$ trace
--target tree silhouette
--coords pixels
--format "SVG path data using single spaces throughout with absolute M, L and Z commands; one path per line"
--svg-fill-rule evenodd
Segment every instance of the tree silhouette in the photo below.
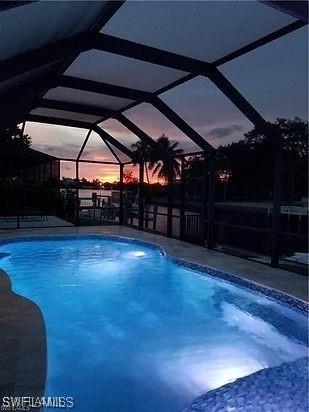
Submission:
M 19 144 L 23 147 L 30 147 L 31 143 L 31 137 L 27 134 L 22 134 L 22 130 L 17 126 L 12 127 L 3 129 L 0 129 L 0 147 L 9 146 L 16 146 Z
M 133 172 L 134 171 L 130 170 L 126 172 L 124 172 L 123 177 L 124 181 L 126 184 L 133 183 L 135 184 L 138 183 L 138 179 L 137 178 L 133 176 Z
M 179 142 L 173 142 L 164 134 L 157 139 L 160 150 L 155 149 L 144 143 L 140 142 L 135 143 L 132 147 L 135 155 L 135 162 L 137 163 L 142 160 L 144 161 L 148 161 L 148 168 L 145 169 L 152 171 L 152 176 L 156 175 L 160 179 L 164 179 L 165 183 L 173 183 L 178 175 L 180 174 L 180 162 L 174 157 L 179 156 L 183 153 L 183 149 L 177 148 Z M 162 159 L 162 152 L 166 153 L 164 159 Z M 149 184 L 148 171 L 147 172 L 147 179 Z
M 145 161 L 152 155 L 152 151 L 150 146 L 142 141 L 137 141 L 136 143 L 132 144 L 133 154 L 134 155 L 133 160 L 133 165 L 135 166 L 140 163 L 140 162 Z M 150 184 L 148 169 L 147 165 L 145 165 L 145 168 L 147 183 Z
M 274 159 L 275 153 L 274 139 L 265 136 L 258 128 L 253 128 L 240 140 L 217 148 L 217 175 L 218 185 L 222 185 L 224 190 L 228 185 L 228 192 L 231 200 L 271 200 L 273 193 Z M 283 168 L 283 180 L 284 198 L 291 201 L 299 199 L 307 194 L 308 176 L 308 123 L 297 118 L 291 119 L 277 119 L 274 123 L 270 123 L 272 128 L 277 129 L 282 140 L 282 147 L 284 159 Z M 203 163 L 200 157 L 194 156 L 187 161 L 186 176 L 189 183 L 187 190 L 196 193 L 200 192 L 201 177 L 203 173 Z M 228 175 L 228 183 L 225 181 Z

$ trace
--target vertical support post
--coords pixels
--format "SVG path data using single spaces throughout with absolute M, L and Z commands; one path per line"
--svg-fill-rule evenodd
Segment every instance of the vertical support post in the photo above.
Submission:
M 282 149 L 281 142 L 278 142 L 275 151 L 274 177 L 274 188 L 273 209 L 273 213 L 271 235 L 271 267 L 278 267 L 279 262 L 280 250 L 280 222 L 281 212 L 282 190 L 282 183 L 283 161 L 283 154 Z
M 17 169 L 16 188 L 16 205 L 17 223 L 17 229 L 21 228 L 20 227 L 20 147 L 18 147 L 18 162 Z M 18 142 L 18 146 L 20 146 L 21 142 Z
M 18 152 L 17 167 L 16 186 L 16 201 L 17 225 L 17 229 L 21 228 L 20 227 L 20 209 L 21 205 L 20 198 L 20 183 L 21 163 L 21 152 L 22 138 L 24 134 L 25 126 L 25 122 L 23 122 L 20 138 L 18 141 L 18 149 L 17 147 Z
M 139 202 L 139 206 L 138 225 L 140 230 L 142 230 L 144 226 L 144 195 L 143 191 L 144 179 L 144 163 L 142 160 L 139 164 L 139 197 L 138 195 Z
M 181 156 L 181 174 L 180 195 L 180 239 L 184 239 L 185 237 L 185 202 L 186 182 L 185 161 L 185 156 Z
M 144 227 L 147 231 L 149 227 L 149 205 L 144 205 L 146 206 L 146 210 L 144 210 Z M 148 173 L 148 166 L 146 161 L 144 161 L 144 172 L 146 175 L 146 179 L 148 185 L 149 180 Z
M 168 188 L 167 211 L 167 235 L 168 237 L 172 237 L 173 222 L 173 178 L 172 163 L 171 165 L 172 159 L 170 159 L 169 162 L 169 167 L 168 174 L 169 172 L 168 179 Z
M 202 162 L 203 160 L 202 169 L 202 188 L 201 205 L 201 209 L 200 216 L 201 214 L 200 223 L 200 242 L 202 246 L 205 246 L 206 234 L 206 222 L 207 220 L 207 225 L 209 225 L 208 216 L 208 211 L 209 201 L 207 204 L 207 200 L 209 196 L 209 193 L 207 193 L 209 185 L 209 178 L 208 180 L 209 172 L 208 162 L 207 155 L 207 154 L 204 150 Z M 207 240 L 208 238 L 208 232 L 207 234 Z
M 216 156 L 215 151 L 211 151 L 209 155 L 209 173 L 208 178 L 209 182 L 208 187 L 208 213 L 207 248 L 212 250 L 214 246 L 214 228 L 215 206 L 215 191 L 216 169 Z
M 75 161 L 76 171 L 75 175 L 76 187 L 76 198 L 75 215 L 75 221 L 77 226 L 79 222 L 79 164 L 78 160 Z M 95 209 L 94 212 L 95 214 Z
M 119 165 L 120 171 L 120 190 L 119 205 L 120 209 L 119 210 L 119 224 L 122 225 L 123 225 L 124 221 L 124 213 L 123 206 L 124 202 L 123 201 L 124 189 L 123 180 L 124 170 L 124 166 L 122 163 Z

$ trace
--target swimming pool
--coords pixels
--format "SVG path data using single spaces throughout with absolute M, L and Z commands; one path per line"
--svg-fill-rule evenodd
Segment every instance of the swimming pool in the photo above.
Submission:
M 73 396 L 76 411 L 109 411 L 113 412 L 182 411 L 195 397 L 258 371 L 298 360 L 307 356 L 307 321 L 304 304 L 281 294 L 263 289 L 229 275 L 175 261 L 167 257 L 160 248 L 143 242 L 122 238 L 95 235 L 80 237 L 49 237 L 0 242 L 0 267 L 9 275 L 15 293 L 28 299 L 21 304 L 38 311 L 37 316 L 26 317 L 34 336 L 41 347 L 41 355 L 33 361 L 33 368 L 40 371 L 42 383 L 46 372 L 45 396 Z M 22 305 L 22 317 L 27 312 Z M 21 351 L 20 359 L 28 355 Z M 4 289 L 0 284 L 1 298 Z M 6 306 L 17 308 L 18 304 Z M 28 359 L 26 368 L 30 368 Z

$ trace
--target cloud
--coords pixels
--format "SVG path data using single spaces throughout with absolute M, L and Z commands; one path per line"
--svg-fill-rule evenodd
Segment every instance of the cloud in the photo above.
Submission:
M 214 128 L 208 131 L 208 136 L 213 138 L 218 139 L 229 137 L 235 134 L 235 132 L 243 132 L 244 128 L 242 126 L 238 125 L 230 125 L 232 126 L 224 127 L 220 127 Z
M 47 146 L 45 149 L 47 152 L 51 152 L 54 153 L 55 152 L 55 148 L 51 147 L 52 146 Z M 42 152 L 44 149 L 44 147 L 45 146 L 40 145 Z
M 70 170 L 70 172 L 73 168 L 73 166 L 68 164 L 64 164 L 63 163 L 62 168 L 66 170 Z
M 84 150 L 82 154 L 84 158 L 89 158 L 91 154 L 91 151 L 87 150 Z

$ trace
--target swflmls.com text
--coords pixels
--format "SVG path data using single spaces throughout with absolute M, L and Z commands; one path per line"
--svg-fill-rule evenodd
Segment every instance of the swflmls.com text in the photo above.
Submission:
M 73 408 L 74 406 L 74 401 L 73 397 L 67 396 L 43 397 L 31 397 L 25 396 L 17 397 L 19 396 L 12 397 L 8 396 L 4 396 L 2 399 L 1 411 L 28 411 L 37 408 Z

